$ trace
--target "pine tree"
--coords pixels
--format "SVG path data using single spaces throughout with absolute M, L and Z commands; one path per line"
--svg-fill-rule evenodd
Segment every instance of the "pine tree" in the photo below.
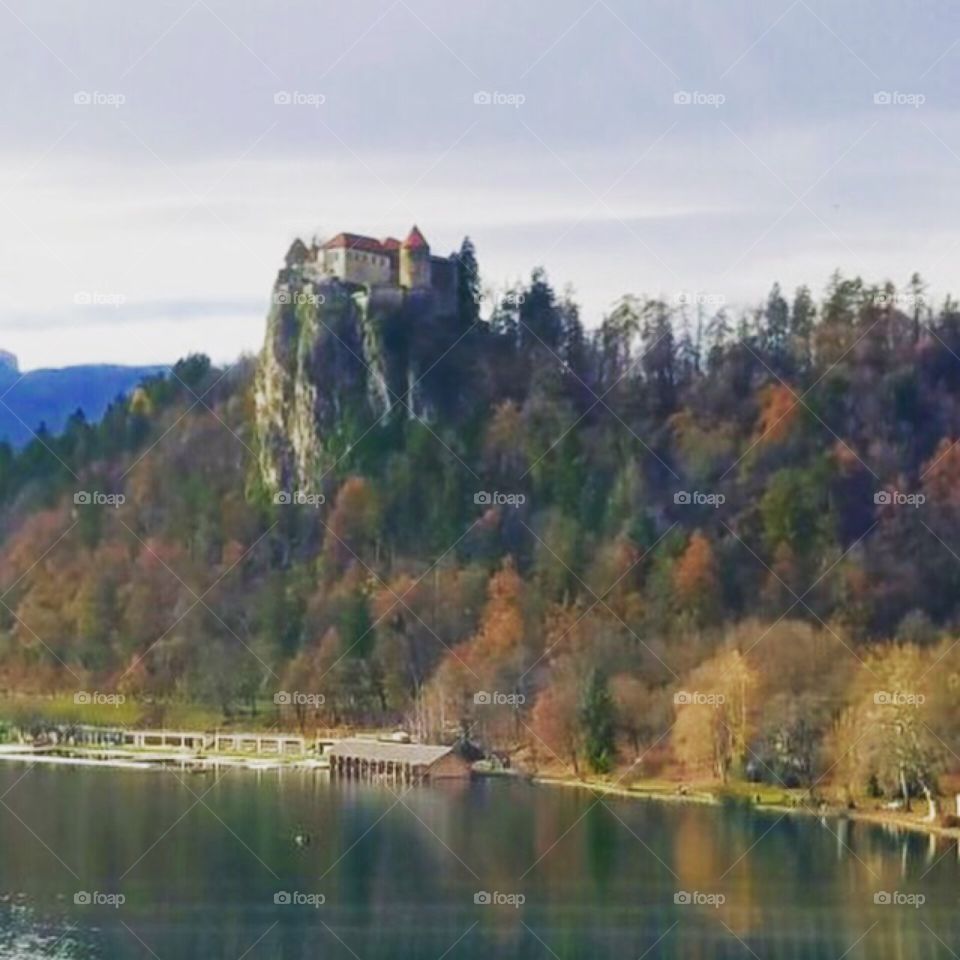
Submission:
M 469 236 L 464 238 L 457 258 L 458 286 L 457 290 L 458 302 L 458 317 L 462 325 L 467 329 L 478 321 L 480 314 L 481 288 L 479 270 L 474 244 Z
M 583 741 L 586 760 L 593 772 L 602 774 L 607 773 L 612 769 L 616 754 L 615 737 L 615 706 L 609 691 L 607 680 L 603 673 L 595 668 L 591 673 L 584 689 L 580 712 L 580 721 L 583 732 Z

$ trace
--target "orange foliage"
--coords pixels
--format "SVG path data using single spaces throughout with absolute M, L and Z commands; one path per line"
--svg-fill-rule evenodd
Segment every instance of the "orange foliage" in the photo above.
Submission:
M 488 588 L 488 598 L 480 629 L 474 638 L 470 641 L 461 658 L 472 669 L 480 672 L 497 666 L 518 653 L 522 644 L 524 633 L 524 623 L 521 603 L 523 591 L 523 582 L 516 570 L 512 560 L 508 558 L 498 572 L 491 578 Z
M 924 482 L 924 491 L 933 502 L 953 507 L 960 506 L 960 442 L 944 437 L 933 455 L 920 472 Z
M 327 532 L 326 549 L 332 560 L 340 567 L 349 565 L 351 561 L 363 560 L 366 547 L 375 539 L 379 518 L 379 505 L 375 490 L 363 477 L 351 476 L 343 484 L 338 492 L 334 508 L 330 516 Z
M 757 429 L 757 440 L 762 443 L 780 443 L 787 437 L 793 428 L 800 410 L 801 405 L 793 391 L 780 383 L 767 385 L 760 394 L 760 411 Z
M 718 572 L 712 548 L 706 537 L 698 531 L 691 538 L 685 551 L 674 569 L 674 585 L 679 599 L 682 603 L 699 604 L 706 599 L 715 597 L 719 587 Z
M 554 684 L 541 692 L 537 699 L 532 712 L 530 724 L 531 744 L 534 754 L 543 760 L 565 763 L 569 762 L 577 776 L 578 725 L 578 698 L 572 686 L 567 684 Z

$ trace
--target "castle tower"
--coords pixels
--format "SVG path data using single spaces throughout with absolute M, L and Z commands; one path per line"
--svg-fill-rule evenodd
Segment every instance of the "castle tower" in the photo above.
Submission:
M 399 275 L 400 285 L 408 289 L 431 288 L 431 270 L 430 249 L 428 243 L 415 224 L 401 246 L 399 257 Z

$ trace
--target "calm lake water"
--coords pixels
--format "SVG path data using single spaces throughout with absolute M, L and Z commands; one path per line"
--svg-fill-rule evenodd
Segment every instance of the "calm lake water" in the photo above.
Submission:
M 782 958 L 923 960 L 960 954 L 960 867 L 956 845 L 854 824 L 841 831 L 836 822 L 700 806 L 601 799 L 582 791 L 489 780 L 393 792 L 393 788 L 330 781 L 325 774 L 229 772 L 222 777 L 2 764 L 0 776 L 0 957 L 211 960 L 328 958 L 454 960 L 505 958 Z M 308 832 L 312 841 L 302 849 L 292 841 L 297 832 Z M 875 903 L 878 892 L 897 902 Z

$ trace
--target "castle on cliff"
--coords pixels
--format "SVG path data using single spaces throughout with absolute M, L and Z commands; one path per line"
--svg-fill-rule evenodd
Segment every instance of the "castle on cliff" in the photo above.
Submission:
M 363 288 L 370 294 L 409 293 L 432 294 L 439 307 L 446 308 L 455 306 L 458 276 L 456 257 L 452 254 L 448 257 L 434 256 L 422 232 L 414 225 L 404 241 L 389 236 L 382 240 L 358 234 L 343 232 L 322 243 L 314 243 L 309 247 L 297 239 L 286 256 L 287 270 L 301 269 L 306 278 L 320 282 L 333 279 L 345 284 Z

